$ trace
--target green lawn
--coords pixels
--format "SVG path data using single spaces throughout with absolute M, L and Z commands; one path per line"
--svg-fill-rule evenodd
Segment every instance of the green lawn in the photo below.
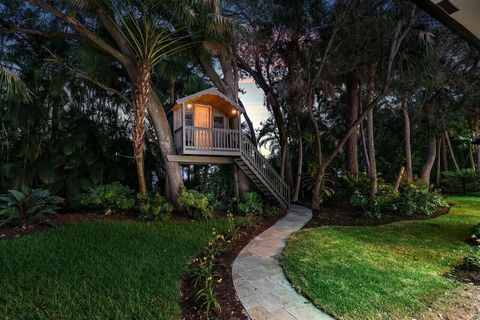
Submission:
M 283 257 L 284 270 L 295 286 L 318 306 L 333 315 L 345 319 L 387 319 L 412 317 L 419 312 L 424 311 L 436 300 L 462 285 L 442 275 L 462 260 L 469 247 L 463 242 L 468 238 L 472 226 L 480 222 L 480 197 L 450 197 L 449 202 L 454 203 L 450 214 L 429 220 L 393 223 L 394 224 L 372 227 L 323 227 L 301 230 L 288 243 Z
M 190 261 L 208 242 L 214 227 L 223 231 L 227 224 L 222 221 L 196 222 L 170 222 L 152 223 L 103 221 L 81 223 L 55 230 L 40 233 L 13 240 L 0 241 L 0 319 L 178 319 L 181 311 L 179 300 L 181 279 Z

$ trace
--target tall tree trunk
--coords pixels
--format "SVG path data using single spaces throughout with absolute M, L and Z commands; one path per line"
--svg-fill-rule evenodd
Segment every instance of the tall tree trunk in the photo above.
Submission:
M 402 105 L 404 116 L 404 125 L 405 147 L 406 168 L 407 182 L 410 185 L 413 181 L 413 169 L 412 164 L 411 141 L 411 134 L 410 121 L 408 109 L 408 97 L 403 97 L 402 101 Z
M 288 143 L 288 136 L 284 118 L 279 106 L 272 92 L 267 93 L 267 101 L 269 104 L 279 131 L 279 137 L 281 149 L 282 154 L 285 153 L 285 168 L 284 166 L 285 174 L 285 181 L 289 186 L 293 186 L 293 174 L 291 164 L 291 155 Z
M 456 170 L 460 170 L 460 168 L 456 159 L 454 151 L 447 131 L 445 131 L 445 138 L 447 142 L 453 162 Z
M 144 156 L 145 146 L 144 142 L 145 136 L 145 118 L 151 87 L 150 81 L 151 73 L 151 65 L 145 61 L 140 61 L 138 64 L 138 78 L 136 82 L 134 96 L 134 132 L 133 136 L 134 144 L 134 152 L 136 164 L 139 187 L 139 192 L 143 197 L 147 197 L 147 190 L 144 165 Z
M 298 141 L 298 150 L 297 167 L 296 176 L 295 189 L 293 194 L 292 201 L 298 201 L 299 199 L 299 195 L 301 187 L 302 172 L 303 162 L 303 140 L 301 136 L 299 136 Z M 301 130 L 299 124 L 298 127 L 299 135 Z
M 375 148 L 374 135 L 374 127 L 373 112 L 372 108 L 367 115 L 367 128 L 368 136 L 367 134 L 368 142 L 368 152 L 370 164 L 369 174 L 370 176 L 370 202 L 374 204 L 375 200 L 378 186 L 378 180 L 376 162 Z
M 480 145 L 476 145 L 477 162 L 477 171 L 480 172 Z
M 281 179 L 285 179 L 285 168 L 286 162 L 286 150 L 287 150 L 284 145 L 283 147 L 282 145 L 281 150 L 281 157 L 280 172 L 280 176 L 283 178 Z
M 367 112 L 367 133 L 368 153 L 370 165 L 369 173 L 370 177 L 370 202 L 373 203 L 375 202 L 378 185 L 378 177 L 377 173 L 375 148 L 374 133 L 374 129 L 373 108 L 370 108 Z M 375 63 L 370 66 L 370 76 L 369 84 L 367 90 L 368 99 L 367 100 L 369 104 L 373 102 L 373 97 L 375 84 L 374 80 L 376 68 L 376 64 Z
M 443 171 L 448 171 L 449 169 L 448 160 L 448 156 L 447 152 L 448 152 L 447 148 L 447 144 L 445 136 L 445 132 L 444 131 L 441 135 L 441 142 L 442 150 L 441 148 L 442 161 Z
M 424 106 L 424 111 L 427 118 L 428 134 L 427 153 L 425 161 L 421 172 L 420 179 L 429 185 L 430 181 L 431 171 L 434 165 L 435 160 L 436 156 L 436 137 L 435 122 L 433 110 L 432 106 L 427 103 Z
M 368 149 L 365 135 L 365 131 L 363 123 L 364 122 L 363 120 L 360 124 L 360 131 L 363 154 L 365 159 L 366 172 L 367 170 L 368 175 L 370 175 L 370 161 L 368 155 Z
M 319 209 L 321 204 L 320 193 L 326 168 L 324 168 L 323 163 L 323 158 L 321 138 L 321 132 L 316 119 L 313 112 L 314 98 L 315 98 L 313 89 L 308 89 L 306 95 L 306 103 L 309 116 L 314 128 L 315 138 L 315 144 L 314 149 L 316 154 L 318 169 L 315 174 L 314 185 L 312 196 L 311 205 L 312 209 Z
M 436 184 L 439 185 L 440 185 L 441 181 L 441 153 L 442 143 L 442 139 L 438 139 L 437 158 L 437 167 Z
M 468 154 L 471 166 L 472 169 L 475 170 L 475 162 L 473 153 L 474 153 L 473 145 L 471 144 L 469 144 L 469 154 Z
M 353 74 L 350 73 L 347 77 L 347 105 L 346 120 L 347 128 L 350 128 L 357 119 L 358 117 L 359 106 L 358 103 L 358 83 L 355 78 Z M 356 130 L 350 137 L 347 143 L 346 152 L 347 164 L 347 168 L 350 173 L 354 176 L 358 176 L 359 172 L 358 155 L 358 133 Z

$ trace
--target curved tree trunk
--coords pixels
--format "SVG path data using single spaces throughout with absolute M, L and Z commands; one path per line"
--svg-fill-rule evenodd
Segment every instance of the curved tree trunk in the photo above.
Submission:
M 436 135 L 434 122 L 435 122 L 433 111 L 433 107 L 428 103 L 424 105 L 424 111 L 427 118 L 428 132 L 427 155 L 421 172 L 420 179 L 429 185 L 430 181 L 431 172 L 435 162 L 436 154 Z
M 411 130 L 409 114 L 408 109 L 408 98 L 404 97 L 402 100 L 402 105 L 404 116 L 404 125 L 405 147 L 406 169 L 407 179 L 407 183 L 410 184 L 413 182 L 413 169 L 412 164 L 411 141 Z
M 180 165 L 176 162 L 168 161 L 167 156 L 170 155 L 176 155 L 173 139 L 169 124 L 165 112 L 164 107 L 155 92 L 151 91 L 150 93 L 149 102 L 147 109 L 151 118 L 158 140 L 165 165 L 166 173 L 168 179 L 170 200 L 176 201 L 180 190 L 183 185 L 183 180 L 181 174 Z
M 349 74 L 347 77 L 347 107 L 346 120 L 347 128 L 350 128 L 357 119 L 359 110 L 358 99 L 358 84 L 353 75 Z M 350 137 L 347 143 L 346 149 L 347 167 L 348 171 L 355 177 L 359 175 L 358 150 L 358 133 L 356 130 Z

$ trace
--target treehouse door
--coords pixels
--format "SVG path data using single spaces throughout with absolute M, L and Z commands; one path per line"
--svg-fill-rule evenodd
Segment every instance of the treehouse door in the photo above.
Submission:
M 211 106 L 197 105 L 195 107 L 194 117 L 195 137 L 195 147 L 200 148 L 210 148 L 212 139 L 211 130 Z

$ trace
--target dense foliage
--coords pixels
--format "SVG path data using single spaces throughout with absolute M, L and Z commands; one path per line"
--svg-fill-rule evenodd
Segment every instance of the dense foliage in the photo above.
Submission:
M 135 204 L 134 190 L 117 182 L 92 188 L 86 193 L 79 197 L 79 203 L 84 206 L 91 209 L 103 209 L 106 215 L 117 213 L 126 213 L 134 208 Z
M 58 210 L 63 203 L 64 199 L 50 194 L 49 190 L 39 189 L 33 189 L 24 186 L 19 190 L 9 190 L 7 194 L 0 195 L 0 226 L 7 224 L 12 224 L 16 226 L 22 226 L 35 223 L 41 223 L 46 221 L 46 214 L 56 214 Z
M 174 211 L 174 206 L 166 200 L 166 198 L 156 192 L 155 194 L 149 194 L 146 198 L 140 195 L 138 197 L 136 209 L 138 213 L 139 218 L 146 221 L 164 221 L 169 219 L 170 215 Z
M 183 209 L 191 216 L 198 219 L 207 219 L 211 218 L 213 213 L 213 209 L 210 204 L 208 197 L 204 194 L 198 191 L 194 190 L 188 190 L 184 189 L 181 192 L 177 200 L 178 206 Z

